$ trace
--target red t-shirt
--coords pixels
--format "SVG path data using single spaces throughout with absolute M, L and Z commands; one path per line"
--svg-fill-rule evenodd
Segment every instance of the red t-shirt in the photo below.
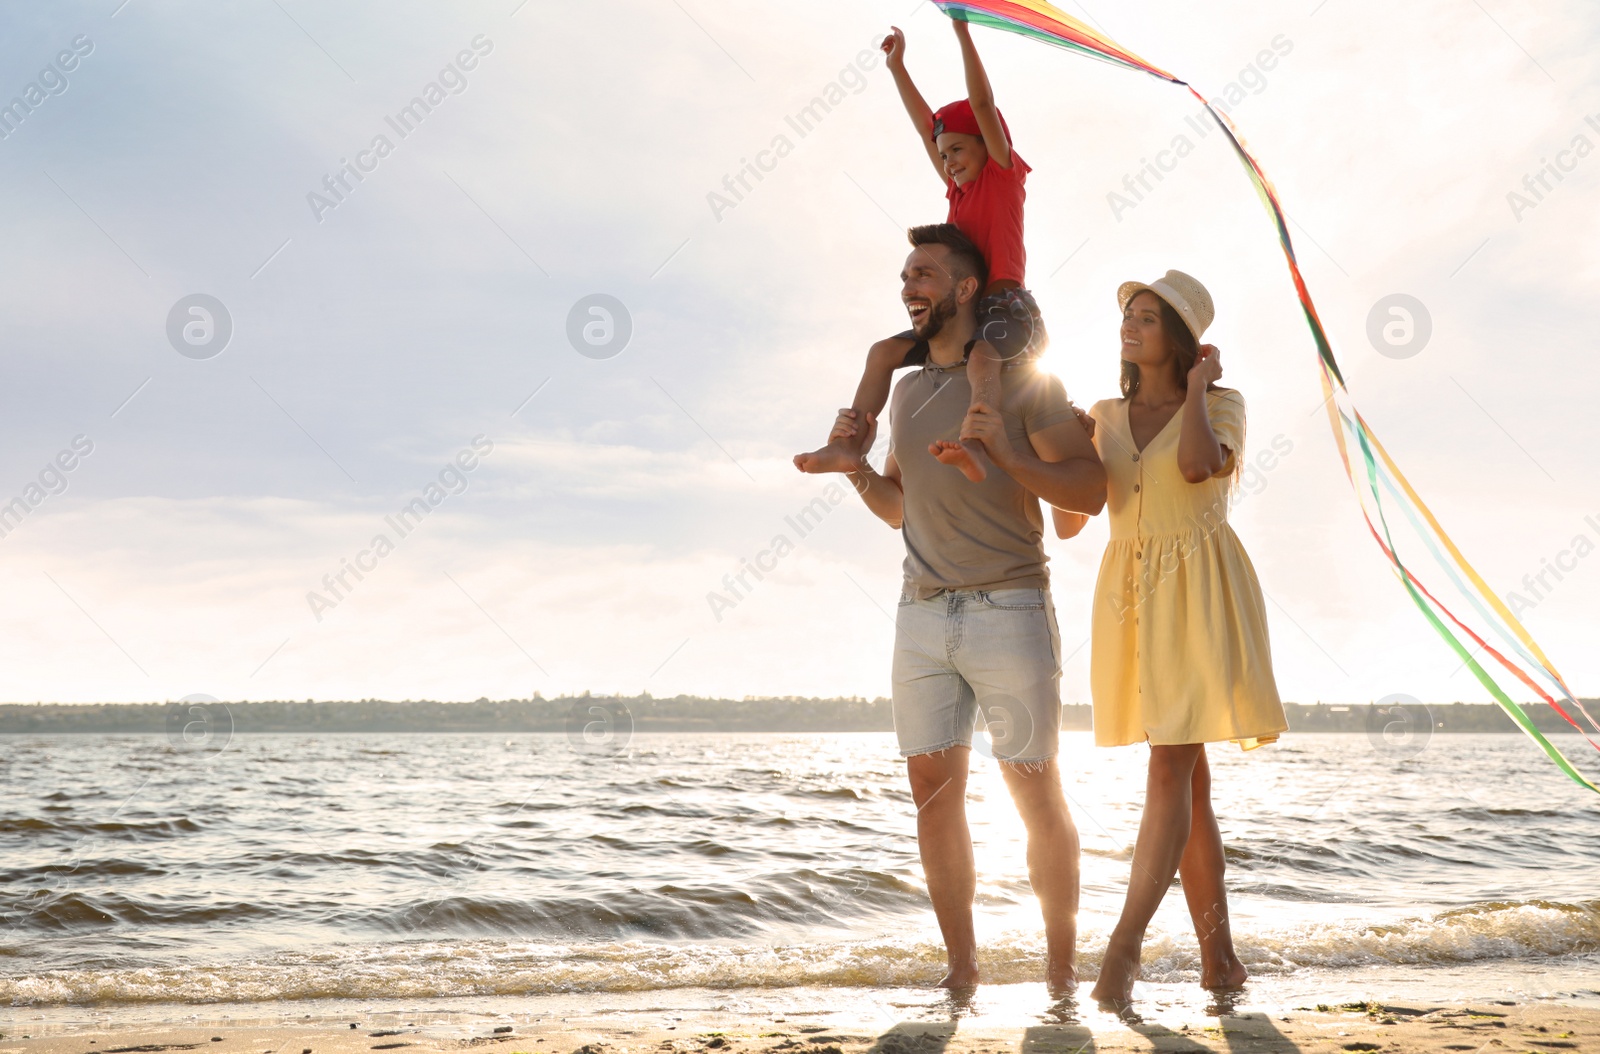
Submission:
M 956 224 L 981 250 L 988 264 L 990 282 L 1009 279 L 1025 287 L 1025 250 L 1023 240 L 1023 216 L 1026 174 L 1032 169 L 1013 149 L 1010 169 L 1003 168 L 990 157 L 976 179 L 964 185 L 950 181 L 947 188 L 949 207 L 947 222 Z

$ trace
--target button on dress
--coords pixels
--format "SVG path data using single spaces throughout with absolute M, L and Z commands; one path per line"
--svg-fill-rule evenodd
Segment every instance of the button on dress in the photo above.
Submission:
M 1177 457 L 1183 407 L 1140 452 L 1133 443 L 1126 399 L 1102 400 L 1089 411 L 1096 422 L 1094 441 L 1107 472 L 1110 536 L 1096 585 L 1092 621 L 1091 681 L 1096 745 L 1113 746 L 1147 741 L 1156 746 L 1231 741 L 1247 750 L 1274 741 L 1287 725 L 1272 670 L 1264 599 L 1253 566 L 1227 520 L 1231 477 L 1244 448 L 1245 406 L 1239 392 L 1224 389 L 1207 392 L 1207 410 L 1217 441 L 1231 452 L 1224 475 L 1194 485 L 1182 478 Z

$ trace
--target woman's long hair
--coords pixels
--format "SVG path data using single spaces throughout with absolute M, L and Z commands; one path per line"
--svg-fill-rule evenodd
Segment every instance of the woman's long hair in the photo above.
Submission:
M 1172 343 L 1176 352 L 1174 365 L 1177 372 L 1176 380 L 1180 389 L 1186 391 L 1188 374 L 1199 355 L 1198 343 L 1192 332 L 1176 311 L 1164 298 L 1156 295 L 1160 308 L 1160 315 L 1164 333 Z M 1120 389 L 1124 399 L 1131 397 L 1140 387 L 1141 379 L 1140 368 L 1137 364 L 1122 359 L 1121 366 Z M 1214 390 L 1217 386 L 1213 383 L 1207 390 Z
M 1199 355 L 1198 341 L 1174 308 L 1158 295 L 1163 330 L 1172 342 L 1176 351 L 1174 364 L 1179 388 L 1186 392 L 1188 374 Z M 1140 366 L 1125 359 L 1121 363 L 1120 389 L 1125 400 L 1131 397 L 1139 388 L 1141 381 Z M 1243 450 L 1234 452 L 1234 462 L 1228 483 L 1228 500 L 1230 504 L 1237 498 L 1243 458 Z M 1223 390 L 1219 385 L 1212 383 L 1208 385 L 1207 391 Z M 1244 437 L 1241 433 L 1241 445 Z

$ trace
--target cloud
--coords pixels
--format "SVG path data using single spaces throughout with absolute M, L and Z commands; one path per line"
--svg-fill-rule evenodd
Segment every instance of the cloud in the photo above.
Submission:
M 769 7 L 706 2 L 539 9 L 483 4 L 366 9 L 204 10 L 178 23 L 139 7 L 5 12 L 3 66 L 30 72 L 79 32 L 97 45 L 68 88 L 0 145 L 9 211 L 1 295 L 12 340 L 10 402 L 0 420 L 0 492 L 19 488 L 76 433 L 97 446 L 70 487 L 0 545 L 0 571 L 12 592 L 5 656 L 15 698 L 527 694 L 535 688 L 868 695 L 887 691 L 887 608 L 898 586 L 899 539 L 856 506 L 845 507 L 719 624 L 705 598 L 823 485 L 788 468 L 788 455 L 819 443 L 873 340 L 904 327 L 896 289 L 905 225 L 943 218 L 945 203 L 880 64 L 802 139 L 787 123 L 894 21 L 905 18 L 911 69 L 931 101 L 962 93 L 954 40 L 933 10 L 838 3 Z M 1599 509 L 1589 408 L 1600 157 L 1589 159 L 1519 223 L 1504 197 L 1595 113 L 1595 14 L 1573 1 L 1539 19 L 1435 3 L 1382 10 L 1331 2 L 1312 13 L 1236 5 L 1204 12 L 1171 3 L 1104 11 L 1109 30 L 1140 52 L 1216 93 L 1282 34 L 1294 46 L 1233 114 L 1282 192 L 1303 266 L 1363 411 L 1490 581 L 1509 588 Z M 1231 154 L 1213 133 L 1119 223 L 1106 199 L 1197 111 L 1183 90 L 988 31 L 978 37 L 1030 176 L 1029 269 L 1055 341 L 1050 362 L 1083 404 L 1115 390 L 1115 285 L 1176 266 L 1201 276 L 1216 295 L 1228 380 L 1249 398 L 1252 442 L 1283 434 L 1296 452 L 1236 519 L 1270 596 L 1277 670 L 1288 698 L 1481 697 L 1413 613 L 1361 526 L 1327 432 L 1309 339 L 1268 222 Z M 477 434 L 497 443 L 480 474 L 319 625 L 304 596 Z M 494 45 L 453 93 L 319 224 L 305 202 L 312 191 L 480 34 Z M 1576 688 L 1597 678 L 1587 563 L 1530 618 Z M 1367 311 L 1394 291 L 1419 297 L 1434 320 L 1431 345 L 1410 360 L 1383 357 L 1366 340 Z M 166 317 L 179 298 L 201 291 L 227 305 L 235 336 L 216 358 L 185 359 L 167 342 Z M 634 323 L 629 345 L 612 359 L 580 356 L 566 336 L 573 304 L 596 291 L 620 298 Z M 1082 625 L 1105 526 L 1051 547 L 1064 635 Z M 795 148 L 718 221 L 706 196 L 787 128 Z M 1087 698 L 1086 650 L 1067 666 L 1067 698 Z

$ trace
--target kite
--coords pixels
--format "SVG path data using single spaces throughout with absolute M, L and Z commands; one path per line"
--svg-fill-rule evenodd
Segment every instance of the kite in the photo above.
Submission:
M 1472 567 L 1407 480 L 1355 406 L 1299 267 L 1278 194 L 1231 121 L 1188 83 L 1142 59 L 1104 35 L 1042 0 L 933 0 L 952 19 L 1011 32 L 1131 70 L 1146 73 L 1188 89 L 1217 122 L 1240 159 L 1271 216 L 1318 353 L 1326 408 L 1345 471 L 1357 496 L 1366 525 L 1413 602 L 1440 636 L 1510 717 L 1568 777 L 1587 789 L 1600 792 L 1545 736 L 1479 659 L 1479 651 L 1508 676 L 1535 693 L 1600 752 L 1600 746 L 1570 713 L 1576 709 L 1600 735 L 1598 725 L 1521 623 Z M 1395 513 L 1436 562 L 1442 575 L 1466 601 L 1499 648 L 1460 619 L 1420 577 L 1419 571 L 1401 558 L 1392 533 Z M 1352 446 L 1360 460 L 1351 459 Z

